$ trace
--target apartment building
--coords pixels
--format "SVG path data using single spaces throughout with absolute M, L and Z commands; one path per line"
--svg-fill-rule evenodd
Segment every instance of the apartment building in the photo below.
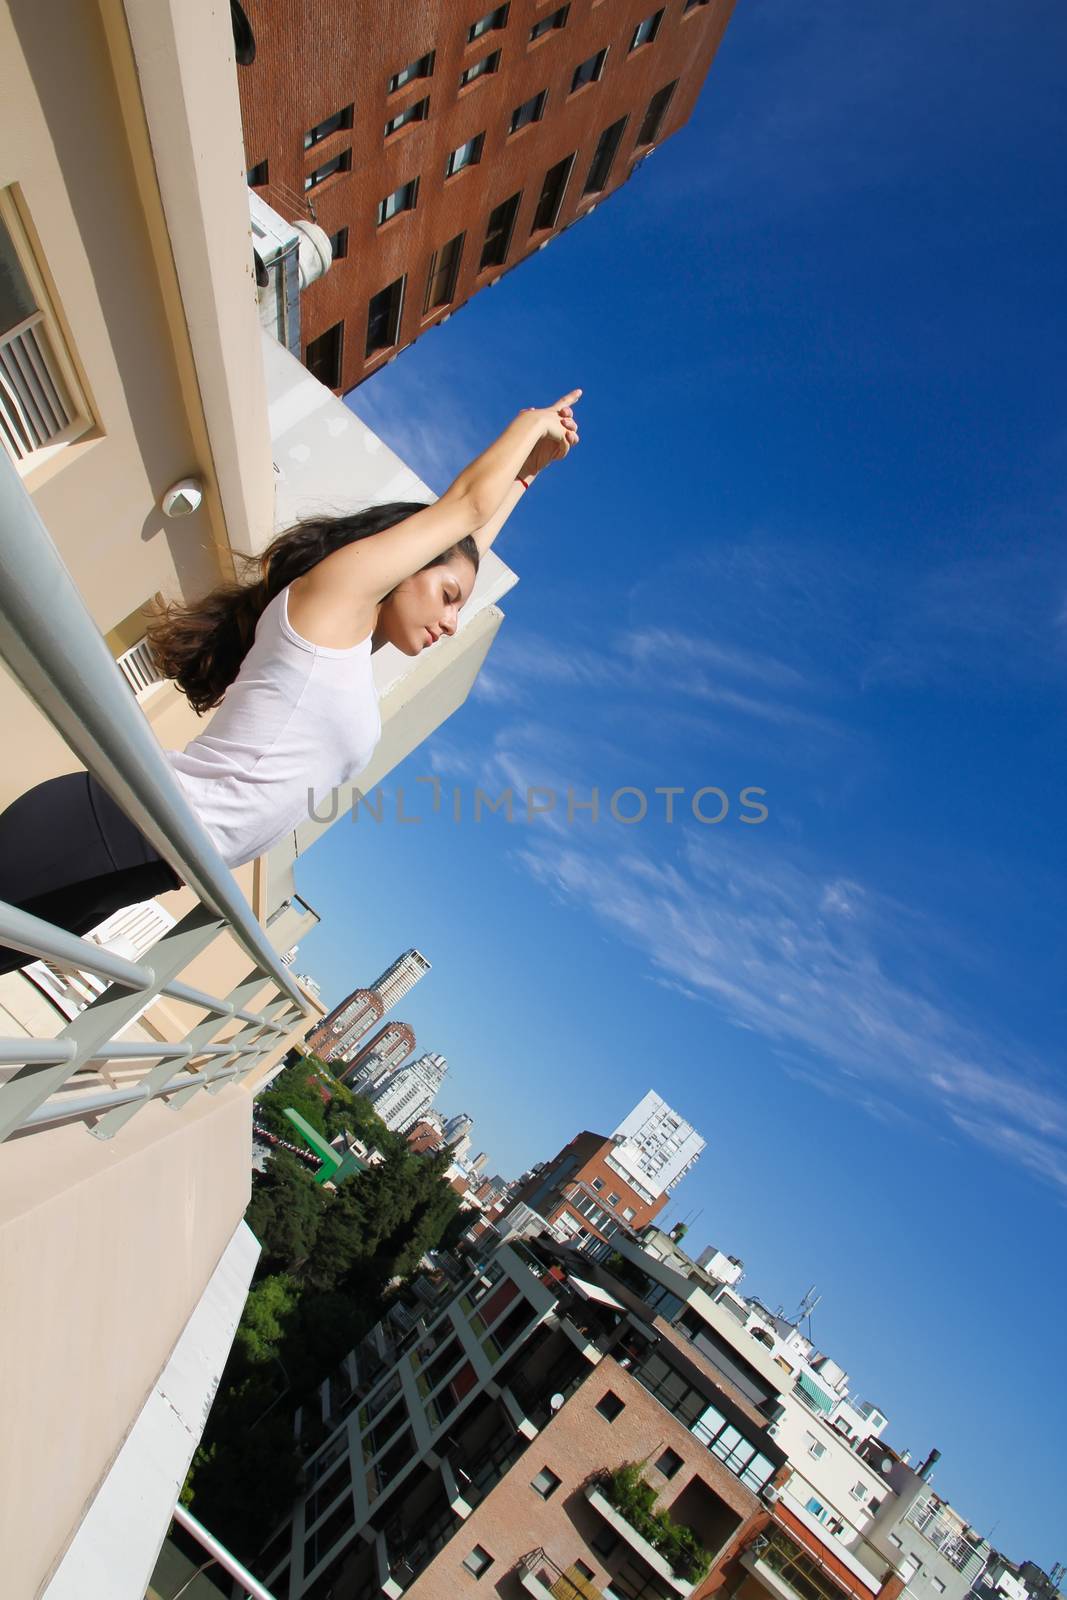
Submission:
M 704 1147 L 704 1139 L 657 1095 L 648 1094 L 610 1136 L 583 1131 L 548 1162 L 524 1177 L 512 1196 L 593 1256 L 604 1255 L 619 1235 L 644 1230 L 663 1209 L 673 1190 L 693 1165 Z
M 412 949 L 405 952 L 368 986 L 355 989 L 331 1011 L 307 1036 L 308 1049 L 327 1061 L 351 1059 L 372 1027 L 420 981 L 431 968 L 431 964 L 418 950 Z
M 243 0 L 256 57 L 240 78 L 248 180 L 289 218 L 311 217 L 331 239 L 333 269 L 309 289 L 303 310 L 305 361 L 322 383 L 349 390 L 479 292 L 614 194 L 655 147 L 682 128 L 691 114 L 733 9 L 733 0 L 514 0 L 494 7 L 488 0 L 440 0 L 302 4 L 297 0 Z
M 624 1285 L 575 1254 L 542 1240 L 503 1243 L 475 1265 L 447 1302 L 406 1326 L 378 1328 L 324 1385 L 314 1414 L 299 1417 L 308 1446 L 306 1493 L 252 1566 L 276 1597 L 412 1595 L 418 1600 L 456 1595 L 490 1572 L 493 1592 L 507 1572 L 514 1573 L 513 1593 L 558 1594 L 553 1573 L 579 1573 L 583 1595 L 663 1597 L 708 1592 L 706 1575 L 671 1564 L 615 1507 L 604 1479 L 624 1463 L 640 1461 L 660 1501 L 717 1563 L 738 1550 L 767 1518 L 762 1494 L 784 1467 L 784 1456 L 767 1433 L 768 1419 Z
M 388 1022 L 348 1059 L 340 1076 L 349 1087 L 357 1089 L 372 1081 L 383 1072 L 401 1063 L 416 1047 L 416 1036 L 409 1024 L 395 1019 Z

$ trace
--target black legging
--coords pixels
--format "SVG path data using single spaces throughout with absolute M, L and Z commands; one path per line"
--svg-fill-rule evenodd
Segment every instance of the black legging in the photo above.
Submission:
M 121 908 L 183 886 L 180 878 L 90 774 L 83 771 L 48 780 L 25 793 L 0 815 L 0 899 L 77 935 L 85 933 Z M 0 975 L 32 962 L 33 957 L 0 945 Z

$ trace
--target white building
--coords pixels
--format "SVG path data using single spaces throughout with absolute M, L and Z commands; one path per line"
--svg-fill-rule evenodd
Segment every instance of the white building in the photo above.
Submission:
M 427 1114 L 444 1080 L 447 1069 L 446 1058 L 428 1051 L 411 1064 L 397 1068 L 368 1096 L 376 1112 L 391 1130 L 404 1133 Z
M 692 1167 L 705 1147 L 705 1139 L 657 1094 L 649 1092 L 613 1132 L 616 1148 L 608 1162 L 616 1162 L 620 1171 L 641 1193 L 649 1193 L 653 1200 L 674 1188 Z
M 410 949 L 392 963 L 390 967 L 369 986 L 382 1000 L 385 1011 L 389 1010 L 405 996 L 430 969 L 431 964 L 417 949 Z

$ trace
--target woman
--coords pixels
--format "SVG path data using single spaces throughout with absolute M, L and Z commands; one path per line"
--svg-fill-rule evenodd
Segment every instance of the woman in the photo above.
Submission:
M 566 455 L 579 438 L 573 408 L 582 391 L 574 390 L 550 407 L 523 411 L 434 504 L 393 503 L 346 516 L 311 520 L 277 537 L 255 563 L 256 582 L 222 585 L 197 605 L 168 607 L 147 632 L 156 661 L 199 712 L 220 708 L 185 751 L 166 753 L 187 798 L 230 868 L 254 859 L 290 832 L 308 813 L 309 794 L 317 801 L 364 770 L 382 733 L 370 657 L 385 642 L 413 657 L 456 630 L 458 615 L 474 587 L 479 563 L 537 472 Z M 84 933 L 124 906 L 180 886 L 182 881 L 89 774 L 81 772 L 43 782 L 0 815 L 0 898 L 75 933 Z M 0 973 L 26 964 L 26 955 L 0 949 Z

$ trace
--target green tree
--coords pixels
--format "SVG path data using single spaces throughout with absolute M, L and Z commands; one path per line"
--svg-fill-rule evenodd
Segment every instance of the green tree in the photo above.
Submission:
M 256 1176 L 251 1200 L 245 1214 L 245 1219 L 263 1248 L 256 1275 L 294 1269 L 311 1254 L 328 1200 L 321 1186 L 315 1184 L 309 1169 L 287 1151 L 278 1148 L 273 1154 L 264 1172 Z

